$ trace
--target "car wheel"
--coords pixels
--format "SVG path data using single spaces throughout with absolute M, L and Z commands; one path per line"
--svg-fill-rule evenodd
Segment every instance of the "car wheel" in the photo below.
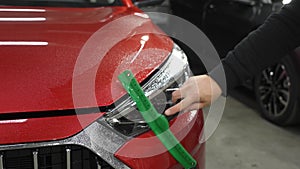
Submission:
M 269 67 L 262 71 L 262 73 L 256 77 L 254 83 L 254 87 L 256 98 L 260 107 L 262 116 L 268 120 L 276 124 L 284 126 L 289 125 L 295 124 L 299 122 L 299 94 L 300 90 L 299 85 L 299 74 L 293 57 L 287 56 L 282 61 L 282 62 L 273 66 Z

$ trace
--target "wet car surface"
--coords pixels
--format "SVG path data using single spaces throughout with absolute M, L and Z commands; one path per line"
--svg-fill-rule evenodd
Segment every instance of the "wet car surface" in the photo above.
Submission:
M 0 140 L 0 168 L 117 168 L 177 168 L 181 167 L 167 151 L 144 123 L 140 123 L 142 120 L 116 76 L 127 69 L 132 70 L 137 79 L 153 102 L 162 113 L 167 106 L 170 95 L 165 89 L 180 86 L 188 77 L 189 68 L 186 56 L 174 42 L 154 25 L 146 14 L 132 4 L 130 0 L 116 1 L 87 1 L 75 0 L 73 4 L 69 1 L 41 1 L 37 2 L 29 1 L 2 1 L 0 9 L 0 54 L 1 93 L 0 98 L 0 132 L 2 136 Z M 204 164 L 204 144 L 199 143 L 202 134 L 203 122 L 202 113 L 192 112 L 183 113 L 179 118 L 174 117 L 170 119 L 171 129 L 181 142 L 198 162 L 198 167 L 203 168 Z M 175 61 L 177 68 L 174 74 L 169 73 Z

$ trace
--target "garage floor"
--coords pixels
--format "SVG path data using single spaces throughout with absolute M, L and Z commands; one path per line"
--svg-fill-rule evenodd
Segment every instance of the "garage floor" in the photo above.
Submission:
M 279 127 L 268 122 L 260 117 L 260 116 L 257 112 L 233 98 L 229 97 L 227 100 L 225 110 L 220 124 L 213 136 L 207 141 L 206 154 L 206 169 L 300 169 L 300 127 L 286 128 Z

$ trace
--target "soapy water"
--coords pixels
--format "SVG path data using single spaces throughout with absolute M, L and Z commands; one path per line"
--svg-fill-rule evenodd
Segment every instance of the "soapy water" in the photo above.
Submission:
M 142 77 L 151 73 L 147 70 L 152 70 L 162 61 L 147 57 L 148 54 L 164 57 L 171 52 L 170 51 L 152 48 L 144 49 L 145 44 L 148 42 L 149 38 L 148 34 L 155 34 L 165 36 L 165 35 L 151 29 L 146 30 L 146 31 L 138 29 L 141 25 L 145 24 L 149 21 L 144 13 L 142 16 L 137 15 L 131 16 L 124 16 L 109 23 L 93 34 L 83 47 L 80 53 L 76 63 L 73 75 L 73 100 L 75 108 L 83 105 L 82 102 L 87 100 L 92 104 L 97 105 L 97 101 L 95 91 L 95 81 L 98 69 L 101 64 L 110 64 L 108 63 L 103 63 L 105 55 L 116 45 L 125 39 L 135 36 L 141 35 L 140 45 L 136 53 L 127 53 L 125 59 L 120 61 L 115 69 L 111 80 L 113 82 L 110 89 L 113 100 L 118 99 L 122 90 L 115 90 L 120 88 L 120 84 L 117 79 L 117 77 L 124 69 L 130 69 L 136 74 L 138 74 Z M 217 53 L 210 41 L 201 30 L 191 23 L 179 17 L 163 13 L 151 12 L 147 13 L 154 23 L 157 21 L 162 30 L 171 37 L 181 41 L 191 48 L 200 58 L 204 64 L 208 72 L 221 62 Z M 208 108 L 205 121 L 204 132 L 199 139 L 199 143 L 203 143 L 209 139 L 216 129 L 221 119 L 224 110 L 226 99 L 220 98 Z M 182 125 L 195 123 L 196 111 L 192 111 L 188 119 L 177 119 L 171 127 L 175 129 L 184 127 Z M 154 137 L 140 139 L 134 138 L 136 145 L 143 145 L 148 141 L 150 145 L 156 138 Z M 165 152 L 165 149 L 151 149 L 154 150 L 142 155 L 146 157 L 154 156 Z M 180 134 L 179 141 L 181 141 L 190 131 L 191 127 L 187 127 L 183 134 Z M 123 25 L 114 35 L 108 36 L 107 33 L 121 25 Z M 222 86 L 226 85 L 224 70 L 220 74 Z M 76 80 L 78 76 L 84 75 L 88 71 L 89 73 L 85 79 L 84 83 L 80 80 Z M 77 90 L 78 86 L 85 88 L 84 94 Z M 164 23 L 160 22 L 163 17 Z M 133 33 L 132 30 L 139 30 Z M 127 51 L 120 51 L 125 53 Z

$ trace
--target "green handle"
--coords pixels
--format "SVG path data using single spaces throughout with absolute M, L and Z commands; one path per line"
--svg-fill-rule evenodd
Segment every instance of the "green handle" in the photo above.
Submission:
M 122 84 L 125 89 L 131 97 L 136 103 L 138 109 L 142 115 L 144 119 L 148 124 L 151 129 L 160 140 L 170 153 L 184 168 L 188 169 L 196 167 L 197 163 L 195 159 L 188 153 L 169 129 L 169 124 L 165 116 L 161 114 L 159 114 L 155 108 L 149 100 L 145 95 L 141 87 L 135 78 L 130 70 L 126 70 L 118 76 L 118 77 Z

